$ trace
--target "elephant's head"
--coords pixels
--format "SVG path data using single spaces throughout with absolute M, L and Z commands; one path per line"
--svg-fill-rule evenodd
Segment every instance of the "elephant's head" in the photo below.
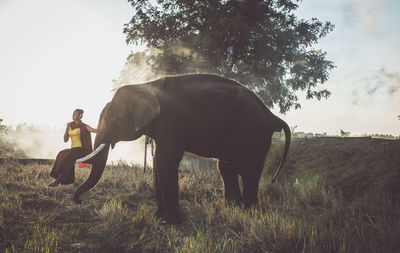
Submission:
M 118 141 L 130 141 L 138 139 L 143 133 L 144 128 L 161 114 L 159 101 L 153 92 L 148 88 L 141 85 L 130 85 L 122 87 L 118 90 L 111 102 L 107 103 L 100 116 L 97 128 L 98 131 L 95 140 L 94 147 L 94 151 L 86 157 L 79 159 L 79 161 L 85 161 L 92 158 L 92 170 L 88 179 L 75 191 L 73 199 L 76 203 L 80 203 L 79 197 L 83 193 L 89 190 L 97 184 L 102 174 L 106 164 L 110 145 L 113 147 Z

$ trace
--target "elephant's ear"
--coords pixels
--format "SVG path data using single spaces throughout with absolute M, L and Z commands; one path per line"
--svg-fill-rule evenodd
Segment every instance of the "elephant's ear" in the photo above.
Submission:
M 150 93 L 146 92 L 140 92 L 139 97 L 137 100 L 133 109 L 134 121 L 134 129 L 137 131 L 141 129 L 148 124 L 153 120 L 157 118 L 161 115 L 160 105 L 158 100 L 157 97 Z

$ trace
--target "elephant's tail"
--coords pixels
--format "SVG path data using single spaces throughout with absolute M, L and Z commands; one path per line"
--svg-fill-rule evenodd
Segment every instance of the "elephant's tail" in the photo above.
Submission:
M 284 152 L 279 166 L 277 170 L 274 175 L 271 183 L 273 183 L 276 181 L 278 174 L 279 174 L 284 163 L 289 150 L 291 139 L 291 131 L 287 123 L 281 119 L 275 116 L 276 120 L 277 128 L 273 130 L 281 131 L 283 129 L 285 133 L 285 143 Z

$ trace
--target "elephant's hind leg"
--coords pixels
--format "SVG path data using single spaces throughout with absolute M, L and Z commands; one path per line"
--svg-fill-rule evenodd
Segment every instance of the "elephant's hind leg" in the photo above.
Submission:
M 244 177 L 243 180 L 243 202 L 245 206 L 246 207 L 250 207 L 257 204 L 258 202 L 258 198 L 257 196 L 258 192 L 259 178 L 248 178 Z
M 231 202 L 237 204 L 241 203 L 242 200 L 239 185 L 238 178 L 238 174 L 237 172 L 228 162 L 219 160 L 218 163 L 218 168 L 223 180 L 224 190 L 224 195 L 225 199 L 227 202 Z
M 243 202 L 246 207 L 249 207 L 258 203 L 258 196 L 259 180 L 260 180 L 265 161 L 266 154 L 269 149 L 271 143 L 271 139 L 268 139 L 265 144 L 258 147 L 258 149 L 254 150 L 249 158 L 243 166 L 240 175 L 242 176 L 243 186 Z
M 245 207 L 249 207 L 258 203 L 258 192 L 259 182 L 261 175 L 263 167 L 263 163 L 258 163 L 260 164 L 253 164 L 249 166 L 247 171 L 242 175 L 243 187 L 243 202 L 245 206 Z M 251 173 L 247 172 L 251 171 Z

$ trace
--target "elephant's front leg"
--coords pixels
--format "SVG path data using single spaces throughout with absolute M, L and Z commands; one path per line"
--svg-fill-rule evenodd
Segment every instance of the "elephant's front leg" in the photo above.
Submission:
M 178 181 L 178 169 L 179 163 L 183 155 L 183 150 L 173 145 L 169 145 L 157 144 L 154 160 L 154 182 L 158 209 L 155 215 L 159 218 L 170 223 L 177 223 L 179 220 L 179 204 Z

